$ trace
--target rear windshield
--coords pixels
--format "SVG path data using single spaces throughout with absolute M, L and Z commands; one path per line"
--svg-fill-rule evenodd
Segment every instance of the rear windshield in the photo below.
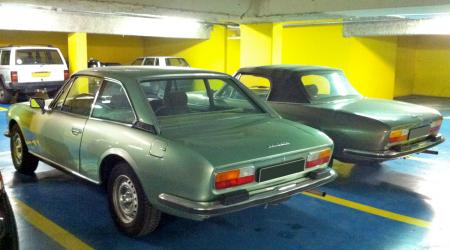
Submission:
M 15 61 L 16 65 L 24 65 L 45 64 L 63 64 L 62 58 L 61 57 L 57 50 L 43 49 L 23 49 L 19 50 L 16 50 L 16 56 Z
M 185 67 L 189 67 L 188 63 L 182 58 L 166 58 L 166 65 L 169 66 L 174 66 Z
M 243 92 L 234 82 L 229 79 L 214 79 L 216 78 L 200 79 L 195 78 L 193 79 L 170 79 L 145 81 L 140 84 L 145 96 L 156 115 L 160 117 L 168 116 L 189 115 L 198 115 L 223 112 L 230 113 L 262 113 L 263 111 L 254 103 L 252 99 Z

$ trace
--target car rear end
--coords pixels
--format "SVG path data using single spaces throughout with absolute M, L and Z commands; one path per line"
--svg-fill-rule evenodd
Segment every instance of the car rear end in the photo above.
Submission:
M 26 94 L 32 94 L 39 91 L 48 92 L 53 92 L 58 90 L 69 77 L 69 72 L 65 61 L 59 49 L 51 47 L 18 47 L 11 51 L 10 74 L 9 89 L 15 92 L 18 92 Z
M 228 140 L 237 140 L 231 136 L 226 136 L 226 129 L 222 129 L 221 140 L 212 136 L 204 136 L 212 142 L 208 147 L 203 148 L 197 147 L 196 152 L 205 157 L 210 164 L 198 175 L 191 175 L 182 181 L 190 180 L 185 186 L 197 184 L 198 195 L 192 192 L 186 194 L 182 191 L 164 192 L 158 194 L 158 203 L 170 208 L 173 213 L 180 216 L 198 220 L 233 212 L 260 205 L 281 202 L 298 193 L 316 188 L 332 181 L 337 177 L 336 172 L 329 166 L 333 149 L 333 143 L 326 135 L 312 128 L 281 119 L 275 119 L 270 121 L 254 123 L 256 125 L 249 128 L 249 135 L 241 134 L 242 138 L 248 138 L 240 143 L 228 143 Z M 195 149 L 195 144 L 205 145 L 200 135 L 196 143 L 187 138 L 179 138 Z M 272 133 L 262 138 L 263 134 L 270 126 Z M 178 174 L 185 175 L 180 172 L 191 168 L 186 165 Z M 182 182 L 177 183 L 182 189 Z M 166 159 L 167 164 L 171 159 Z M 252 133 L 254 138 L 250 137 Z M 228 163 L 224 162 L 228 159 Z

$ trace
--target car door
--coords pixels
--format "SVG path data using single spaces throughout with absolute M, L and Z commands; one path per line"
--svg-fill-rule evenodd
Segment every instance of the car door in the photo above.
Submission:
M 88 118 L 97 92 L 102 82 L 101 78 L 89 76 L 75 76 L 62 92 L 58 95 L 56 100 L 52 103 L 48 112 L 46 112 L 42 120 L 44 121 L 42 131 L 39 136 L 40 150 L 42 156 L 55 163 L 72 171 L 78 172 L 80 160 L 79 151 L 85 125 Z

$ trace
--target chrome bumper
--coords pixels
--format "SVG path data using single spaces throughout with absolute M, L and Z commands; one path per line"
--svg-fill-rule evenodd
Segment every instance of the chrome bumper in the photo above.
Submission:
M 189 214 L 196 219 L 205 219 L 211 217 L 233 212 L 260 205 L 275 202 L 286 199 L 295 194 L 319 187 L 332 181 L 337 178 L 337 174 L 332 168 L 328 168 L 309 173 L 310 178 L 296 183 L 291 183 L 268 188 L 269 190 L 265 192 L 247 196 L 245 200 L 234 203 L 220 201 L 208 202 L 199 202 L 190 200 L 164 193 L 162 193 L 158 196 L 159 202 L 167 206 Z
M 415 153 L 419 153 L 427 149 L 435 146 L 445 141 L 445 137 L 439 135 L 434 138 L 427 140 L 410 145 L 408 149 L 404 150 L 397 151 L 393 150 L 379 151 L 367 151 L 352 149 L 344 149 L 343 151 L 344 155 L 354 158 L 362 159 L 379 160 L 386 160 L 393 159 L 401 157 Z

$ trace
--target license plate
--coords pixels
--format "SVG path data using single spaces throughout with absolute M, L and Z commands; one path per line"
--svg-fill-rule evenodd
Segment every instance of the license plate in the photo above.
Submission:
M 408 140 L 409 138 L 409 140 L 418 138 L 426 136 L 430 133 L 430 126 L 422 126 L 424 127 L 415 128 L 410 130 Z
M 32 77 L 48 77 L 50 76 L 50 72 L 32 72 Z
M 299 160 L 298 161 L 294 161 L 277 165 L 266 167 L 259 169 L 258 174 L 258 182 L 261 182 L 269 180 L 288 175 L 304 171 L 305 160 Z

